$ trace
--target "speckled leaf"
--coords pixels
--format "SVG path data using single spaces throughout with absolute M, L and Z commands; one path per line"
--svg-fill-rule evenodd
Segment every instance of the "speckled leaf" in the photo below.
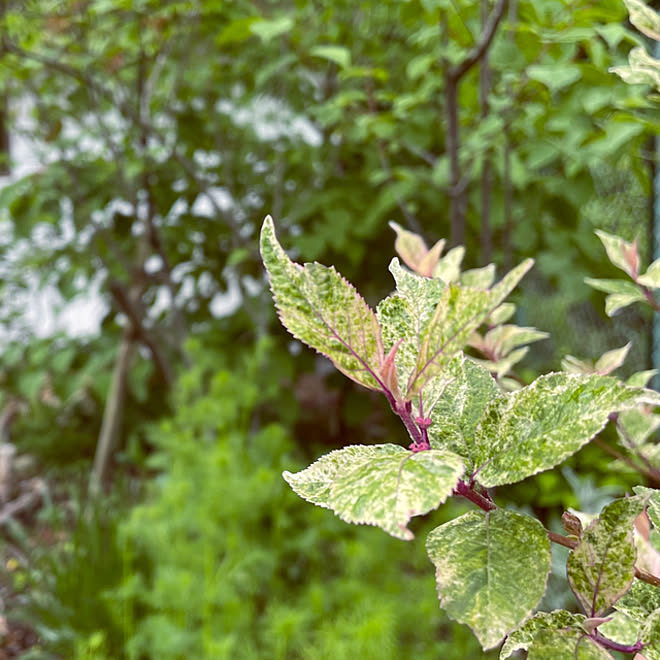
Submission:
M 423 403 L 425 416 L 430 414 L 432 424 L 428 430 L 431 445 L 435 448 L 449 449 L 463 457 L 468 472 L 474 468 L 472 452 L 474 435 L 488 405 L 493 400 L 502 396 L 494 380 L 488 371 L 461 355 L 449 365 L 444 376 L 447 380 L 440 381 L 436 380 L 428 384 L 424 391 Z
M 450 617 L 471 627 L 484 649 L 492 648 L 508 633 L 519 625 L 531 612 L 543 595 L 550 566 L 550 544 L 546 533 L 539 521 L 521 514 L 497 509 L 490 512 L 472 511 L 433 530 L 427 538 L 427 552 L 436 569 L 436 579 L 440 603 Z
M 425 330 L 442 298 L 446 285 L 442 280 L 425 278 L 410 272 L 401 266 L 398 259 L 394 258 L 388 267 L 396 282 L 396 293 L 381 301 L 377 310 L 377 317 L 382 330 L 382 335 L 385 352 L 389 351 L 398 341 L 402 340 L 395 357 L 395 361 L 399 383 L 405 386 L 415 366 L 419 349 L 419 338 Z
M 423 390 L 425 385 L 444 369 L 454 354 L 463 348 L 471 334 L 509 294 L 533 264 L 533 260 L 528 259 L 512 270 L 497 284 L 491 289 L 486 291 L 451 285 L 447 286 L 433 316 L 419 337 L 419 351 L 415 368 L 411 375 L 408 383 L 407 394 L 409 398 Z
M 615 606 L 618 611 L 622 612 L 631 618 L 643 624 L 652 613 L 660 608 L 660 588 L 637 579 L 635 579 L 629 591 L 618 600 Z
M 404 540 L 413 539 L 413 534 L 405 527 L 412 517 L 424 514 L 440 506 L 452 492 L 464 470 L 460 457 L 450 451 L 430 450 L 414 454 L 398 445 L 386 444 L 370 446 L 366 445 L 349 446 L 329 453 L 298 473 L 283 472 L 284 478 L 298 495 L 313 503 L 333 511 L 346 522 L 378 526 L 391 535 Z
M 576 630 L 551 630 L 547 629 L 539 632 L 529 650 L 527 660 L 614 660 L 613 656 L 605 649 L 584 633 Z
M 383 389 L 376 376 L 384 358 L 380 330 L 376 316 L 350 283 L 343 279 L 335 270 L 316 263 L 300 266 L 289 259 L 277 240 L 272 220 L 269 215 L 264 222 L 261 234 L 261 254 L 269 275 L 272 290 L 282 323 L 295 337 L 330 358 L 336 367 L 354 381 L 369 388 L 378 390 Z
M 644 623 L 641 632 L 641 641 L 645 644 L 643 652 L 648 660 L 660 660 L 660 609 L 655 609 L 650 615 Z
M 558 464 L 574 453 L 601 431 L 607 423 L 609 414 L 637 406 L 648 391 L 625 387 L 614 378 L 596 375 L 555 373 L 542 376 L 528 386 L 492 403 L 489 407 L 475 437 L 474 457 L 477 466 L 476 477 L 481 484 L 487 487 L 514 483 Z
M 541 630 L 553 630 L 570 629 L 583 632 L 582 625 L 586 617 L 580 614 L 576 614 L 563 610 L 556 610 L 551 612 L 540 612 L 535 615 L 519 628 L 509 635 L 500 652 L 499 660 L 506 660 L 515 652 L 521 650 L 528 650 L 536 637 Z
M 459 279 L 460 273 L 460 268 L 466 249 L 462 246 L 456 246 L 448 252 L 445 256 L 441 258 L 435 266 L 433 272 L 433 277 L 442 279 L 446 283 L 454 283 Z
M 641 633 L 641 622 L 634 620 L 618 610 L 607 616 L 610 620 L 599 626 L 598 631 L 608 639 L 620 644 L 631 645 L 638 641 Z
M 644 508 L 645 498 L 638 496 L 616 500 L 605 507 L 599 516 L 584 531 L 577 547 L 570 552 L 567 563 L 567 571 L 569 584 L 585 612 L 590 616 L 601 616 L 622 596 L 627 592 L 633 582 L 636 553 L 633 537 L 634 520 Z
M 462 285 L 475 288 L 486 289 L 492 286 L 495 279 L 496 273 L 496 269 L 494 264 L 488 264 L 490 265 L 480 268 L 467 270 L 460 274 L 459 280 Z

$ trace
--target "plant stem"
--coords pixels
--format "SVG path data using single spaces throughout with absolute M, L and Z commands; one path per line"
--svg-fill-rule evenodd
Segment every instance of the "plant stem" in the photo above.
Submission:
M 611 650 L 623 653 L 635 653 L 643 649 L 644 645 L 640 640 L 633 645 L 626 645 L 615 642 L 604 637 L 596 631 L 590 636 L 600 645 Z

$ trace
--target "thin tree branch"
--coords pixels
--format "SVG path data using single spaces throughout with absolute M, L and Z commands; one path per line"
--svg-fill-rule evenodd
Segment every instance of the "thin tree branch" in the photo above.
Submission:
M 484 56 L 491 44 L 496 32 L 498 26 L 503 16 L 508 0 L 498 0 L 485 25 L 478 42 L 463 60 L 449 71 L 449 75 L 453 78 L 458 81 Z

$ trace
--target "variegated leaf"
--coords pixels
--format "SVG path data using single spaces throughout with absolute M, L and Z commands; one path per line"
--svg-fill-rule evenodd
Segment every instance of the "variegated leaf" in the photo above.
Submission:
M 652 613 L 660 608 L 660 588 L 637 579 L 635 579 L 630 589 L 617 602 L 615 606 L 617 610 L 625 614 L 629 617 L 643 624 L 650 617 Z
M 265 219 L 261 234 L 261 254 L 270 278 L 271 287 L 282 323 L 296 338 L 328 357 L 339 370 L 354 381 L 371 389 L 382 390 L 383 386 L 377 375 L 384 358 L 380 330 L 376 316 L 352 285 L 342 278 L 335 270 L 316 263 L 301 266 L 291 261 L 277 241 L 271 216 Z
M 427 552 L 436 569 L 436 579 L 440 604 L 453 619 L 470 626 L 485 649 L 491 648 L 499 643 L 504 636 L 522 623 L 543 596 L 550 564 L 550 544 L 544 528 L 537 520 L 521 514 L 497 509 L 487 513 L 472 511 L 433 530 L 427 538 Z
M 430 415 L 432 423 L 428 430 L 429 437 L 432 447 L 451 450 L 463 458 L 468 472 L 474 468 L 473 448 L 475 432 L 489 403 L 502 396 L 490 372 L 461 355 L 450 363 L 442 379 L 437 379 L 428 384 L 424 391 L 423 402 L 425 415 Z
M 497 284 L 490 290 L 471 289 L 452 284 L 445 288 L 441 299 L 432 317 L 419 337 L 419 350 L 415 367 L 408 380 L 407 395 L 410 399 L 423 390 L 426 384 L 444 369 L 453 356 L 465 346 L 470 336 L 497 306 L 501 304 L 534 263 L 528 259 L 512 270 Z
M 568 583 L 588 616 L 602 616 L 622 596 L 627 592 L 633 582 L 636 553 L 633 538 L 633 527 L 635 518 L 644 510 L 645 498 L 640 496 L 616 500 L 605 507 L 599 516 L 584 530 L 577 547 L 570 552 L 567 564 Z
M 645 35 L 660 42 L 660 16 L 656 10 L 649 7 L 646 3 L 641 0 L 623 0 L 629 12 L 630 18 L 630 22 Z
M 572 630 L 584 633 L 582 626 L 586 617 L 580 614 L 576 614 L 563 610 L 556 610 L 551 612 L 540 612 L 536 614 L 519 628 L 510 634 L 501 649 L 499 659 L 506 660 L 515 652 L 521 650 L 528 650 L 541 630 Z
M 612 377 L 559 373 L 543 375 L 527 387 L 491 403 L 475 436 L 473 454 L 476 466 L 475 476 L 480 483 L 487 487 L 514 483 L 532 475 L 555 466 L 582 447 L 604 428 L 611 413 L 636 407 L 649 391 L 627 388 Z
M 410 272 L 401 266 L 398 259 L 394 258 L 388 267 L 396 282 L 396 293 L 381 301 L 377 310 L 378 321 L 382 329 L 382 335 L 385 353 L 389 351 L 397 342 L 401 342 L 395 356 L 395 361 L 399 383 L 405 388 L 411 374 L 415 367 L 419 350 L 419 338 L 432 318 L 438 305 L 443 298 L 443 292 L 447 287 L 441 279 L 429 279 Z
M 614 660 L 613 656 L 593 639 L 584 633 L 573 629 L 555 630 L 546 629 L 540 631 L 530 647 L 527 660 Z
M 413 539 L 413 534 L 406 527 L 412 517 L 424 514 L 440 506 L 452 492 L 464 471 L 463 464 L 459 456 L 449 451 L 431 450 L 414 454 L 398 445 L 387 444 L 373 446 L 363 445 L 349 446 L 329 453 L 298 473 L 283 472 L 284 478 L 298 495 L 315 504 L 331 510 L 348 523 L 375 525 L 395 537 L 406 540 Z

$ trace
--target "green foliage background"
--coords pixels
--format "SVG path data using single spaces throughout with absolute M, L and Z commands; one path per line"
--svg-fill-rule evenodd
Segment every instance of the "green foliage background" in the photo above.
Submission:
M 421 543 L 402 544 L 371 528 L 352 528 L 297 500 L 280 477 L 282 469 L 295 470 L 329 449 L 356 442 L 395 441 L 403 436 L 381 403 L 328 371 L 326 363 L 292 343 L 277 322 L 258 257 L 256 233 L 266 212 L 273 215 L 293 256 L 335 265 L 372 301 L 384 297 L 392 286 L 385 267 L 393 253 L 389 219 L 423 233 L 429 241 L 449 236 L 449 184 L 443 66 L 460 61 L 479 39 L 479 3 L 472 1 L 255 2 L 86 0 L 74 3 L 6 2 L 0 20 L 3 37 L 0 97 L 7 101 L 9 130 L 28 134 L 43 157 L 41 168 L 3 187 L 0 196 L 3 255 L 0 272 L 0 320 L 8 338 L 0 359 L 0 405 L 20 407 L 11 435 L 20 453 L 32 455 L 51 486 L 43 512 L 4 532 L 8 618 L 29 622 L 41 636 L 32 657 L 128 658 L 229 657 L 476 657 L 481 652 L 467 629 L 450 625 L 437 608 L 433 578 Z M 649 261 L 650 137 L 659 121 L 643 102 L 644 87 L 627 85 L 609 72 L 642 38 L 627 28 L 625 6 L 618 0 L 588 1 L 520 0 L 504 17 L 489 53 L 491 80 L 487 117 L 480 110 L 477 69 L 471 70 L 460 87 L 461 162 L 467 196 L 466 267 L 484 265 L 481 173 L 491 162 L 491 254 L 500 271 L 532 255 L 538 266 L 519 292 L 519 323 L 550 331 L 552 339 L 535 347 L 522 368 L 525 379 L 558 366 L 564 353 L 592 358 L 631 339 L 635 342 L 626 370 L 648 368 L 648 317 L 636 312 L 605 322 L 601 296 L 584 285 L 583 278 L 612 276 L 593 230 L 599 227 L 638 240 Z M 64 487 L 86 481 L 127 319 L 116 292 L 138 290 L 141 319 L 178 381 L 169 389 L 143 342 L 131 365 L 120 443 L 114 461 L 117 495 L 97 503 Z M 51 286 L 66 304 L 94 288 L 107 306 L 97 337 L 35 337 L 22 312 L 35 287 Z M 560 506 L 580 503 L 569 477 L 552 472 L 510 488 L 510 495 L 551 521 Z M 623 482 L 593 447 L 573 458 L 572 468 L 594 472 L 600 485 Z M 240 303 L 218 315 L 216 302 L 231 291 Z

